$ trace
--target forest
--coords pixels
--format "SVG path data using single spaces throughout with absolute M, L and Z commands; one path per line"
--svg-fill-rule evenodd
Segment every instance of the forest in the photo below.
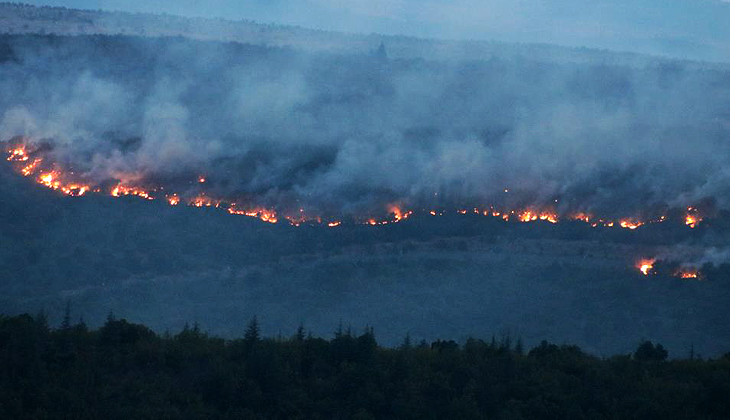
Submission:
M 730 414 L 730 352 L 716 359 L 704 359 L 691 352 L 680 358 L 668 358 L 668 351 L 660 344 L 643 340 L 632 353 L 603 358 L 592 356 L 574 345 L 543 342 L 527 350 L 519 338 L 504 336 L 487 340 L 471 338 L 459 343 L 449 340 L 413 342 L 407 334 L 399 346 L 391 348 L 379 346 L 372 327 L 358 333 L 339 325 L 330 339 L 315 337 L 302 325 L 290 336 L 262 337 L 258 318 L 249 319 L 243 338 L 227 340 L 208 335 L 196 323 L 177 333 L 158 335 L 146 327 L 110 315 L 99 330 L 89 330 L 83 322 L 73 323 L 68 308 L 60 326 L 51 329 L 44 313 L 0 318 L 0 417 L 18 419 L 320 419 L 653 419 L 682 418 L 727 419 Z

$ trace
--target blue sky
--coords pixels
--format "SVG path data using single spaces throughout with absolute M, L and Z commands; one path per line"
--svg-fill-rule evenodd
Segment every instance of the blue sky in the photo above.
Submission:
M 252 0 L 177 0 L 173 2 L 156 0 L 24 0 L 34 5 L 55 5 L 68 7 L 178 14 L 189 16 L 220 17 L 299 25 L 307 27 L 355 32 L 396 34 L 457 39 L 483 39 L 522 42 L 542 42 L 573 46 L 583 46 L 675 56 L 685 58 L 730 61 L 730 3 L 714 0 L 606 0 L 590 1 L 568 0 Z

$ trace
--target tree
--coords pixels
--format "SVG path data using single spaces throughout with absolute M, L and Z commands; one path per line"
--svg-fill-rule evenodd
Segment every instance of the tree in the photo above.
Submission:
M 642 341 L 634 353 L 634 358 L 639 361 L 663 361 L 667 359 L 668 353 L 661 344 L 657 343 L 655 346 L 651 341 Z
M 66 308 L 65 306 L 64 316 L 61 324 L 61 328 L 62 330 L 66 330 L 70 329 L 71 325 L 71 314 L 70 301 L 67 301 Z
M 383 42 L 381 42 L 380 46 L 379 46 L 377 51 L 376 56 L 380 61 L 386 61 L 387 59 L 387 54 L 385 46 Z
M 251 343 L 259 341 L 260 337 L 260 330 L 258 320 L 255 314 L 248 325 L 244 335 L 244 338 L 247 342 Z

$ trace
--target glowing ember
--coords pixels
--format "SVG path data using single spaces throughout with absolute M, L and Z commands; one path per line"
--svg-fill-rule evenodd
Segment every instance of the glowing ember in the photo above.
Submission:
M 694 271 L 680 271 L 679 276 L 680 278 L 685 279 L 697 279 L 698 277 L 698 272 Z
M 587 214 L 583 213 L 578 213 L 572 216 L 573 221 L 574 220 L 577 220 L 582 221 L 586 223 L 590 223 L 591 216 Z
M 166 197 L 168 202 L 171 206 L 175 206 L 179 204 L 180 202 L 180 197 L 175 194 L 171 195 Z
M 109 191 L 112 197 L 135 196 L 150 200 L 154 200 L 156 193 L 165 192 L 165 200 L 173 207 L 183 202 L 196 207 L 221 207 L 230 213 L 255 217 L 268 222 L 277 223 L 276 211 L 247 206 L 245 210 L 239 210 L 232 201 L 224 201 L 223 197 L 210 197 L 204 192 L 193 198 L 183 198 L 174 191 L 166 191 L 163 185 L 140 187 L 125 181 L 108 190 L 104 186 L 110 180 L 100 180 L 95 184 L 87 184 L 85 174 L 76 174 L 53 162 L 46 161 L 43 152 L 48 148 L 39 148 L 30 143 L 21 145 L 13 144 L 4 149 L 7 154 L 6 159 L 17 173 L 27 176 L 32 176 L 40 184 L 69 196 L 81 196 L 93 192 Z M 539 220 L 557 223 L 564 218 L 583 221 L 593 227 L 611 227 L 616 225 L 633 231 L 644 224 L 664 222 L 668 219 L 665 215 L 654 219 L 641 219 L 633 216 L 619 221 L 596 218 L 592 215 L 584 212 L 559 214 L 549 205 L 543 207 L 535 206 L 519 209 L 500 208 L 499 210 L 493 206 L 461 208 L 442 210 L 424 210 L 432 216 L 442 216 L 450 210 L 462 215 L 472 213 L 489 217 L 500 218 L 505 221 L 533 222 Z M 399 204 L 388 206 L 388 216 L 362 217 L 359 222 L 371 226 L 401 222 L 415 213 Z M 285 216 L 294 227 L 306 223 L 314 223 L 333 227 L 341 225 L 342 221 L 323 221 L 321 217 L 305 215 L 303 208 L 296 216 Z M 694 207 L 687 207 L 685 224 L 694 229 L 702 220 L 699 211 Z M 209 184 L 207 175 L 199 174 L 194 179 L 200 184 Z M 504 188 L 506 194 L 510 189 Z
M 191 200 L 189 203 L 190 206 L 199 207 L 219 207 L 220 204 L 220 200 L 215 200 L 207 196 L 203 195 L 199 195 Z M 242 214 L 240 213 L 231 213 L 234 214 Z M 230 210 L 229 208 L 229 212 L 231 212 Z
M 619 225 L 623 228 L 628 228 L 626 229 L 634 230 L 643 225 L 644 223 L 642 222 L 630 219 L 625 219 L 620 221 Z
M 538 216 L 530 211 L 527 211 L 522 213 L 518 216 L 520 221 L 523 222 L 528 222 L 532 221 L 537 220 Z
M 278 219 L 275 210 L 259 209 L 247 210 L 237 209 L 234 204 L 227 209 L 228 213 L 236 215 L 242 215 L 250 217 L 254 217 L 266 222 L 271 223 L 277 223 Z M 220 201 L 214 206 L 217 207 L 220 205 Z M 298 226 L 298 224 L 292 223 L 293 225 Z
M 641 260 L 638 265 L 638 269 L 640 270 L 643 275 L 648 276 L 651 272 L 652 271 L 655 260 Z
M 68 195 L 75 196 L 83 196 L 86 192 L 90 191 L 90 187 L 86 186 L 71 184 L 60 188 L 62 192 Z
M 24 176 L 29 176 L 33 174 L 37 168 L 38 166 L 42 161 L 41 159 L 34 159 L 32 162 L 26 165 L 20 169 L 21 174 Z
M 554 224 L 558 222 L 558 218 L 557 214 L 547 213 L 541 213 L 539 217 L 540 220 L 547 221 Z
M 142 189 L 135 187 L 130 187 L 121 185 L 117 185 L 111 190 L 110 194 L 115 197 L 128 196 L 137 196 L 146 199 L 151 200 L 155 199 L 150 195 L 150 193 Z
M 700 222 L 702 220 L 700 216 L 698 214 L 698 210 L 695 208 L 691 206 L 687 208 L 687 212 L 685 220 L 685 224 L 691 228 L 695 228 Z
M 27 161 L 29 158 L 24 148 L 17 148 L 9 151 L 8 152 L 9 156 L 7 158 L 8 161 L 16 161 L 14 162 L 23 161 Z
M 393 218 L 395 222 L 399 222 L 406 219 L 413 214 L 413 211 L 409 211 L 403 212 L 399 207 L 392 205 L 389 207 L 389 211 L 392 215 L 393 213 Z

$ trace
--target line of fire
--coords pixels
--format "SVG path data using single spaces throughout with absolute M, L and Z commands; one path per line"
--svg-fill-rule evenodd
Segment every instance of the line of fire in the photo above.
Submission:
M 15 172 L 25 177 L 32 178 L 39 184 L 68 196 L 76 197 L 88 194 L 105 194 L 115 197 L 134 196 L 148 200 L 162 199 L 172 206 L 184 204 L 193 207 L 212 207 L 221 209 L 233 215 L 241 215 L 256 218 L 269 223 L 279 223 L 280 217 L 275 209 L 240 204 L 235 201 L 212 197 L 205 192 L 188 197 L 160 186 L 149 188 L 122 182 L 115 182 L 99 185 L 84 181 L 72 171 L 65 170 L 55 162 L 49 162 L 44 157 L 47 147 L 37 147 L 27 143 L 0 142 L 4 147 L 7 155 L 5 160 L 11 164 Z M 580 221 L 595 227 L 627 229 L 633 231 L 647 224 L 667 222 L 668 218 L 664 215 L 649 219 L 631 217 L 615 220 L 600 218 L 583 212 L 561 215 L 552 209 L 498 209 L 494 206 L 485 206 L 481 208 L 459 209 L 450 212 L 463 215 L 472 214 L 500 219 L 506 222 L 519 222 L 526 223 L 540 221 L 556 224 L 564 220 Z M 353 222 L 369 226 L 381 226 L 400 222 L 407 219 L 414 214 L 417 210 L 407 210 L 396 204 L 389 204 L 385 217 L 364 217 Z M 298 214 L 282 216 L 287 222 L 296 227 L 307 224 L 336 228 L 343 225 L 343 221 L 308 215 L 304 209 L 299 209 Z M 672 269 L 671 276 L 688 280 L 702 280 L 702 275 L 698 268 L 684 265 L 680 265 Z M 685 213 L 684 224 L 691 229 L 697 228 L 703 220 L 702 213 L 698 207 L 688 206 Z M 636 264 L 636 269 L 643 275 L 649 277 L 659 273 L 656 267 L 657 259 L 640 259 Z M 423 209 L 419 212 L 436 217 L 444 215 L 450 211 Z M 208 180 L 206 175 L 196 175 L 192 183 L 205 184 Z

